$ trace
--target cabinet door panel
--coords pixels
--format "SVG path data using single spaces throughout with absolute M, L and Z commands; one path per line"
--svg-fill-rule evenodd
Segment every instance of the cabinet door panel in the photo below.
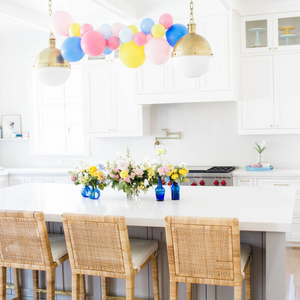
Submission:
M 97 132 L 109 132 L 112 128 L 112 116 L 111 93 L 111 87 L 110 68 L 102 66 L 100 67 L 92 67 L 84 69 L 84 89 L 85 111 L 85 116 L 86 132 L 90 133 Z
M 276 128 L 287 128 L 291 129 L 300 128 L 300 120 L 299 116 L 300 108 L 300 103 L 299 99 L 300 91 L 300 86 L 299 82 L 300 74 L 300 54 L 290 54 L 286 55 L 278 55 L 274 56 L 274 88 L 275 110 L 275 124 Z
M 9 175 L 9 186 L 13 186 L 26 183 L 26 179 L 24 175 Z
M 199 18 L 199 31 L 200 35 L 204 36 L 210 44 L 213 54 L 213 61 L 212 65 L 205 75 L 200 77 L 200 91 L 216 91 L 229 90 L 229 80 L 230 76 L 229 71 L 229 48 L 228 25 L 228 15 L 222 15 L 220 16 L 215 16 L 203 17 Z
M 133 95 L 133 87 L 134 73 L 135 71 L 124 66 L 116 66 L 112 68 L 112 77 L 113 85 L 112 94 L 113 112 L 114 110 L 113 118 L 114 130 L 118 132 L 131 132 L 139 130 L 139 106 L 135 103 Z
M 268 129 L 272 130 L 274 126 L 273 115 L 273 62 L 271 56 L 258 56 L 256 57 L 246 57 L 242 58 L 242 105 L 241 103 L 242 111 L 242 129 L 246 130 L 249 129 Z

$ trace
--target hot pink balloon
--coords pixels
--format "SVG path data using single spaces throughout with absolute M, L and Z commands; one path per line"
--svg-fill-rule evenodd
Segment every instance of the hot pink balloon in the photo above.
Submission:
M 120 23 L 114 23 L 111 27 L 111 31 L 114 36 L 119 37 L 119 34 L 120 30 L 124 28 L 124 26 Z
M 74 23 L 72 16 L 68 13 L 64 11 L 56 11 L 51 14 L 50 21 L 49 20 L 50 27 L 54 34 L 60 36 L 68 36 L 69 34 L 69 26 L 73 23 Z
M 170 14 L 166 13 L 162 15 L 161 16 L 159 19 L 159 23 L 163 25 L 165 28 L 166 29 L 170 28 L 173 24 L 173 18 Z
M 142 32 L 137 32 L 133 37 L 133 39 L 134 43 L 138 46 L 142 46 L 146 44 L 147 40 L 147 36 Z
M 106 42 L 108 48 L 112 50 L 114 50 L 118 49 L 118 48 L 120 44 L 119 38 L 115 37 L 116 36 L 112 36 L 108 38 Z
M 96 31 L 89 31 L 82 37 L 81 42 L 81 47 L 84 53 L 91 56 L 97 56 L 99 55 L 105 50 L 106 46 L 106 41 L 104 37 L 100 32 Z
M 80 31 L 81 37 L 83 37 L 87 32 L 92 31 L 94 30 L 92 25 L 88 24 L 85 24 L 81 26 Z
M 158 39 L 153 37 L 147 43 L 144 50 L 146 58 L 147 59 L 152 63 L 156 65 L 160 65 L 166 63 L 170 56 L 170 49 L 171 49 L 169 44 L 166 40 L 162 38 Z

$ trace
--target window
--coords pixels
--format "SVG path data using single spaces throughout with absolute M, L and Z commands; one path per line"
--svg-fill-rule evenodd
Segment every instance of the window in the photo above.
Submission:
M 45 86 L 39 83 L 33 73 L 33 85 L 30 109 L 31 131 L 31 154 L 40 155 L 89 155 L 89 145 L 88 138 L 84 138 L 83 123 L 83 115 L 82 86 L 81 69 L 78 67 L 72 67 L 71 76 L 64 85 L 53 87 Z

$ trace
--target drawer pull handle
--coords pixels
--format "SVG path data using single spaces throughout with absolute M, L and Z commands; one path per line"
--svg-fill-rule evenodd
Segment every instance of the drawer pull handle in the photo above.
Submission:
M 240 182 L 250 182 L 250 180 L 240 180 Z
M 289 186 L 289 184 L 275 184 L 274 182 L 274 186 Z
M 56 181 L 52 181 L 48 180 L 49 181 L 45 180 L 42 182 L 46 183 L 48 182 L 49 183 L 54 183 Z

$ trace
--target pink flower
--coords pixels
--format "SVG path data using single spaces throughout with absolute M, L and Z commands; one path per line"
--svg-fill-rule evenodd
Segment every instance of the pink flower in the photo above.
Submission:
M 165 171 L 164 167 L 160 167 L 159 169 L 158 167 L 158 171 L 160 176 L 165 175 Z
M 119 182 L 122 182 L 124 180 L 121 178 L 120 177 Z
M 119 161 L 118 163 L 118 167 L 120 170 L 124 170 L 128 168 L 129 164 L 127 161 Z
M 72 182 L 75 182 L 76 178 L 74 174 L 72 174 L 70 179 L 71 179 Z
M 118 171 L 118 169 L 117 168 L 113 168 L 113 170 L 116 174 Z
M 135 173 L 138 177 L 142 177 L 144 172 L 142 172 L 144 171 L 138 168 L 136 170 L 135 168 Z
M 132 177 L 130 178 L 134 178 L 136 174 L 134 173 L 133 172 L 130 176 Z
M 108 175 L 113 178 L 114 178 L 115 175 L 111 173 Z
M 126 181 L 124 182 L 130 183 L 130 179 L 128 175 L 124 180 Z
M 164 167 L 165 173 L 171 172 L 170 171 L 170 169 L 168 165 L 167 165 L 165 166 Z

